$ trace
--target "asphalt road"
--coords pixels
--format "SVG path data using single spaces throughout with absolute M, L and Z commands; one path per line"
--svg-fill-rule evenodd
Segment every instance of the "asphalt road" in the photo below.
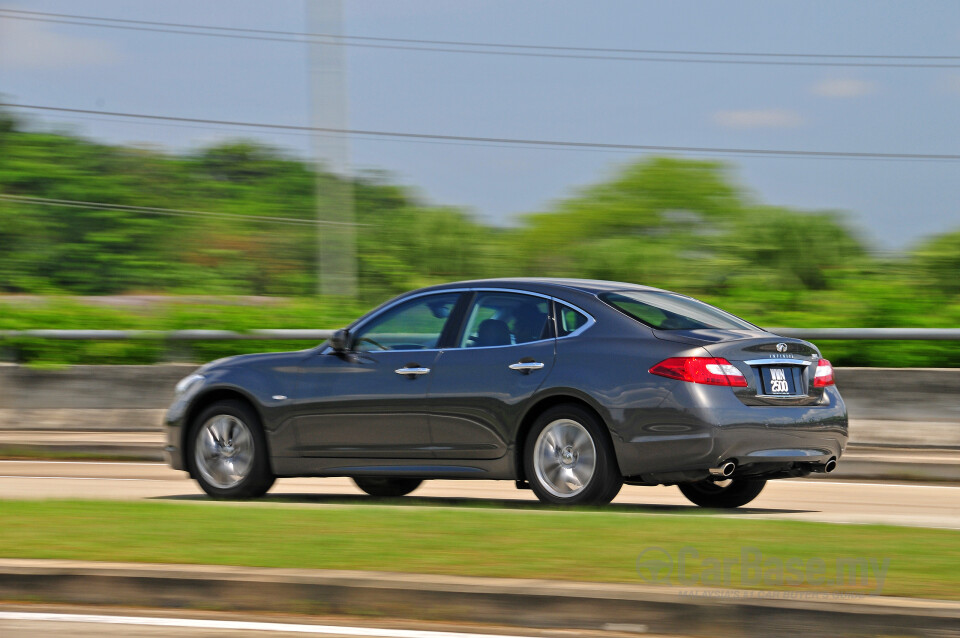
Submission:
M 114 610 L 97 607 L 28 606 L 0 605 L 0 636 L 7 638 L 28 638 L 72 636 L 90 638 L 115 636 L 232 638 L 299 635 L 304 636 L 390 638 L 564 638 L 589 634 L 568 630 L 544 630 L 405 621 L 366 621 L 355 619 L 221 613 L 173 612 L 162 610 Z M 611 631 L 590 631 L 589 635 L 604 638 L 618 638 L 643 628 L 611 626 Z
M 729 516 L 752 518 L 770 518 L 845 523 L 873 523 L 960 529 L 960 485 L 844 481 L 819 478 L 770 481 L 757 499 L 747 507 L 730 511 Z M 196 484 L 182 472 L 174 471 L 160 463 L 146 463 L 0 460 L 0 499 L 49 498 L 207 500 Z M 496 505 L 520 500 L 536 501 L 530 490 L 517 490 L 511 481 L 454 481 L 434 480 L 426 482 L 409 497 L 436 504 L 457 505 L 466 503 Z M 310 506 L 321 506 L 364 497 L 349 479 L 330 478 L 326 479 L 280 479 L 264 499 L 290 498 Z M 625 486 L 610 508 L 621 511 L 651 510 L 664 513 L 687 512 L 698 509 L 687 501 L 675 487 L 639 487 Z

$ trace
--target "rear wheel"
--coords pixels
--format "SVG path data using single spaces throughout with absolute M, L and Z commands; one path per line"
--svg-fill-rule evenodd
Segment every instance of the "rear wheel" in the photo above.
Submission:
M 275 479 L 270 470 L 266 442 L 258 416 L 249 406 L 239 401 L 222 401 L 210 405 L 199 414 L 193 425 L 189 439 L 188 461 L 191 465 L 192 474 L 204 491 L 214 498 L 253 498 L 261 496 L 269 490 Z
M 412 492 L 422 483 L 422 479 L 384 477 L 354 477 L 353 480 L 360 489 L 369 495 L 377 497 L 388 498 L 404 496 Z
M 678 485 L 679 489 L 687 499 L 699 506 L 713 508 L 735 508 L 747 504 L 756 498 L 765 486 L 766 480 L 762 479 L 744 479 L 740 478 L 717 482 L 706 480 L 690 483 L 683 483 Z
M 547 410 L 537 418 L 526 438 L 524 465 L 526 477 L 533 491 L 541 501 L 554 504 L 596 505 L 609 503 L 616 495 L 622 485 L 622 480 L 611 443 L 603 425 L 595 415 L 578 405 L 561 405 Z

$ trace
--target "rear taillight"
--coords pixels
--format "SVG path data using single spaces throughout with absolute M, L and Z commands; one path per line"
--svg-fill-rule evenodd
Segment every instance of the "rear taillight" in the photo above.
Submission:
M 748 385 L 744 375 L 734 366 L 724 358 L 677 357 L 667 359 L 650 368 L 649 373 L 692 383 L 723 386 L 744 387 Z
M 831 363 L 828 360 L 820 358 L 818 362 L 814 377 L 814 387 L 823 387 L 830 386 L 835 384 L 834 373 Z

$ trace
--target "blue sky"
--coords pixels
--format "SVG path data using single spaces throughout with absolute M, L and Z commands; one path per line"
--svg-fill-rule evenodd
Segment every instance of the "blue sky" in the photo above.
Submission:
M 681 146 L 736 147 L 960 154 L 960 68 L 919 69 L 713 65 L 511 57 L 355 48 L 347 48 L 350 127 L 355 128 L 476 136 L 531 138 Z M 896 1 L 756 2 L 456 0 L 346 0 L 345 34 L 353 35 L 571 46 L 695 50 L 910 55 L 960 55 L 960 1 L 908 3 Z M 306 45 L 118 30 L 0 19 L 0 93 L 9 102 L 244 121 L 311 124 Z M 930 234 L 960 228 L 960 163 L 728 157 L 735 177 L 758 201 L 804 209 L 846 211 L 851 225 L 883 249 L 901 250 Z M 485 221 L 506 224 L 517 215 L 546 209 L 552 201 L 608 176 L 635 154 L 355 139 L 349 145 L 353 167 L 385 170 L 432 202 L 464 206 Z M 307 30 L 304 0 L 19 0 L 0 7 L 123 18 L 298 31 Z M 92 138 L 180 150 L 243 135 L 308 155 L 312 146 L 307 136 L 275 134 L 49 115 L 42 120 L 63 123 Z

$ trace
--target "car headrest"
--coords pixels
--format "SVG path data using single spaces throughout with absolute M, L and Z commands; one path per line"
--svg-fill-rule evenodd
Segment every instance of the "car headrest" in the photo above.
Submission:
M 504 321 L 495 319 L 486 319 L 479 324 L 476 342 L 476 346 L 490 346 L 511 345 L 511 337 L 509 329 L 507 325 Z
M 515 314 L 514 333 L 516 336 L 517 343 L 522 343 L 542 339 L 548 315 L 534 308 L 527 307 L 522 309 Z

